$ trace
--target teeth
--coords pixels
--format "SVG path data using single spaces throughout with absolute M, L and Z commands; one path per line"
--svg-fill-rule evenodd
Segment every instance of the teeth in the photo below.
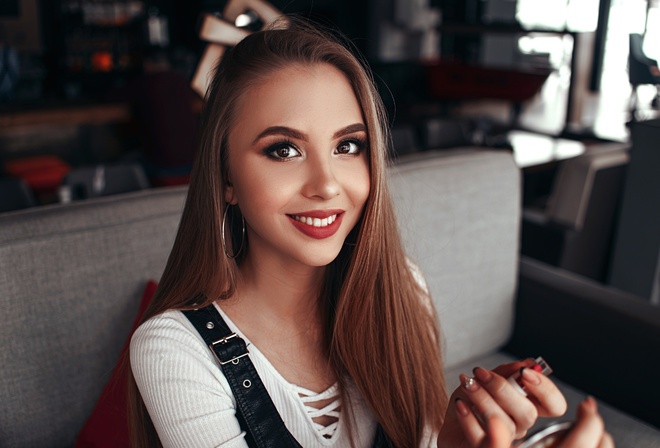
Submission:
M 333 223 L 336 219 L 337 215 L 335 214 L 323 219 L 292 215 L 294 219 L 304 224 L 316 227 L 325 227 Z

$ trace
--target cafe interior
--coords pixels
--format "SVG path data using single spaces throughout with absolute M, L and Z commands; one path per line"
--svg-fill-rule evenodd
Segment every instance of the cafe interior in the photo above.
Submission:
M 223 16 L 228 0 L 8 0 L 0 3 L 0 216 L 56 208 L 149 189 L 180 188 L 188 183 L 195 156 L 199 119 L 204 107 L 205 71 L 217 58 L 216 50 L 225 33 L 249 33 L 260 29 L 272 11 L 298 15 L 344 34 L 369 63 L 386 108 L 392 134 L 391 163 L 431 151 L 449 151 L 466 146 L 511 153 L 521 175 L 520 254 L 606 288 L 624 291 L 656 309 L 660 304 L 660 32 L 660 0 L 270 0 L 246 0 L 241 13 L 231 23 Z M 648 413 L 640 417 L 658 426 L 660 420 Z M 658 362 L 660 347 L 648 356 Z M 655 335 L 660 334 L 660 321 L 655 321 Z
M 660 106 L 660 75 L 656 62 L 660 57 L 660 2 L 653 0 L 558 0 L 539 3 L 534 0 L 324 1 L 271 1 L 276 10 L 303 16 L 346 35 L 371 65 L 389 115 L 393 139 L 392 157 L 429 150 L 474 145 L 512 151 L 523 176 L 522 253 L 607 284 L 621 276 L 612 272 L 622 197 L 626 188 L 635 125 L 655 126 Z M 209 59 L 204 17 L 221 15 L 226 0 L 198 0 L 193 2 L 121 0 L 16 0 L 3 2 L 0 12 L 0 199 L 1 212 L 132 191 L 130 190 L 186 184 L 194 158 L 198 120 L 203 107 L 204 85 L 198 85 L 199 74 Z M 657 268 L 655 278 L 626 287 L 655 303 L 660 303 Z M 235 28 L 251 31 L 263 24 L 257 14 L 249 8 L 236 19 Z M 627 194 L 658 200 L 647 191 Z M 640 209 L 660 209 L 649 203 L 639 203 Z M 657 178 L 647 188 L 657 192 Z M 588 168 L 577 166 L 592 157 Z M 645 166 L 657 174 L 658 166 Z

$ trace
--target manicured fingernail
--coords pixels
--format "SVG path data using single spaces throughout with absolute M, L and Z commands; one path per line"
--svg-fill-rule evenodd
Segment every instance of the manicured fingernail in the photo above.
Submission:
M 465 403 L 459 398 L 455 398 L 455 403 L 456 409 L 458 414 L 464 417 L 468 416 L 469 412 L 469 410 Z
M 475 379 L 464 374 L 460 374 L 459 376 L 462 386 L 467 390 L 472 392 L 477 390 L 479 389 L 479 385 Z
M 480 383 L 485 384 L 486 384 L 492 380 L 493 376 L 492 372 L 489 371 L 480 367 L 476 367 L 473 369 L 473 373 L 476 378 Z
M 535 385 L 539 385 L 541 382 L 540 373 L 537 372 L 532 369 L 526 368 L 522 368 L 520 372 L 521 375 L 524 381 L 530 384 Z

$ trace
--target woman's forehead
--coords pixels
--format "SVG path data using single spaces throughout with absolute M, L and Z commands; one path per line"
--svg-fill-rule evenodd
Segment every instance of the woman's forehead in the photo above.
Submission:
M 253 133 L 272 126 L 285 126 L 304 131 L 324 130 L 330 133 L 337 129 L 356 123 L 364 123 L 362 109 L 351 84 L 345 74 L 330 64 L 320 63 L 318 64 L 296 64 L 272 71 L 262 80 L 254 84 L 241 95 L 237 103 L 230 136 L 236 132 L 243 133 Z

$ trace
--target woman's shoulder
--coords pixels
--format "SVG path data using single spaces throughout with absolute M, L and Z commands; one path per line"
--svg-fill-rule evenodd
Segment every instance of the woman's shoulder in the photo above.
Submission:
M 174 372 L 185 372 L 192 377 L 208 379 L 209 384 L 219 384 L 229 395 L 229 386 L 224 376 L 219 368 L 213 355 L 195 328 L 180 310 L 169 310 L 150 318 L 141 324 L 136 330 L 131 338 L 130 345 L 130 364 L 138 384 L 146 382 L 155 375 L 167 378 Z
M 132 360 L 140 356 L 148 357 L 157 354 L 161 356 L 174 356 L 178 354 L 183 354 L 191 350 L 205 358 L 209 357 L 209 351 L 199 334 L 181 311 L 177 310 L 169 310 L 145 320 L 135 331 L 131 338 L 130 347 Z
M 191 332 L 186 323 L 187 319 L 181 311 L 177 310 L 167 310 L 167 311 L 151 317 L 140 324 L 133 334 L 132 339 L 138 339 L 149 338 L 158 334 L 167 333 L 171 334 L 173 336 Z

